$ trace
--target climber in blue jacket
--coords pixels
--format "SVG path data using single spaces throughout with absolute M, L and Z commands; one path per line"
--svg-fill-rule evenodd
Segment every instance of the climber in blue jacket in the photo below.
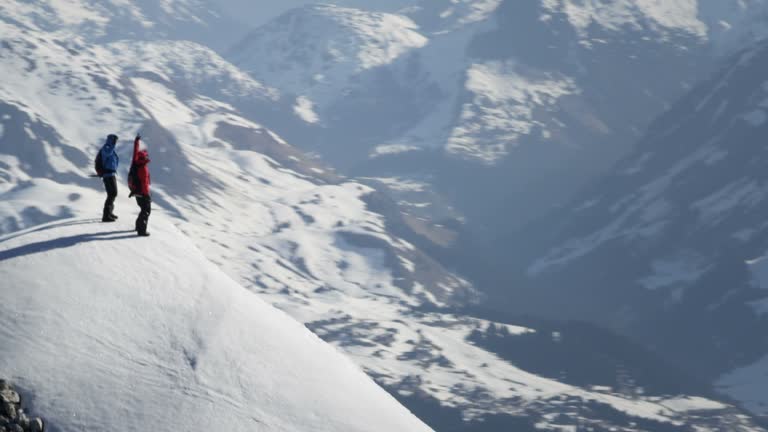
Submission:
M 115 149 L 118 138 L 115 134 L 109 134 L 105 143 L 99 152 L 96 159 L 96 170 L 98 175 L 102 177 L 107 195 L 104 205 L 102 222 L 113 222 L 119 218 L 114 213 L 114 202 L 118 194 L 117 185 L 116 173 L 119 163 L 119 158 Z

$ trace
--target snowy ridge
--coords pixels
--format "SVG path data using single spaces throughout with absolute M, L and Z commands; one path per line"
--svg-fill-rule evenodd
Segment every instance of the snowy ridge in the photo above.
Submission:
M 562 12 L 566 14 L 570 23 L 582 34 L 586 35 L 589 27 L 594 24 L 609 30 L 618 31 L 625 27 L 633 27 L 637 29 L 650 25 L 655 31 L 668 32 L 681 31 L 700 38 L 707 38 L 707 25 L 698 19 L 698 0 L 667 1 L 649 0 L 614 0 L 607 2 L 589 0 L 585 1 L 561 0 L 541 0 L 544 7 L 551 12 Z
M 182 80 L 184 85 L 203 95 L 232 102 L 255 99 L 273 102 L 279 95 L 277 91 L 255 80 L 208 48 L 192 42 L 181 41 L 131 42 L 122 41 L 98 46 L 99 53 L 106 58 L 115 58 L 124 75 L 140 75 L 148 73 L 155 74 L 167 81 Z
M 588 36 L 591 24 L 610 31 L 621 31 L 631 28 L 637 29 L 650 28 L 663 37 L 668 37 L 676 33 L 686 34 L 699 39 L 708 41 L 718 55 L 727 55 L 744 48 L 768 36 L 768 3 L 764 0 L 691 0 L 669 1 L 647 0 L 613 0 L 608 2 L 561 0 L 541 0 L 543 5 L 552 13 L 564 13 L 570 22 L 582 36 Z
M 48 422 L 61 431 L 136 431 L 150 429 L 161 431 L 194 430 L 356 431 L 429 430 L 344 357 L 287 316 L 269 306 L 231 280 L 197 251 L 192 243 L 166 222 L 154 221 L 150 254 L 148 243 L 136 238 L 126 222 L 107 226 L 92 219 L 68 219 L 0 239 L 0 276 L 4 282 L 0 294 L 0 315 L 8 317 L 0 333 L 4 354 L 0 358 L 0 371 L 32 391 L 36 407 L 46 413 Z M 62 397 L 58 389 L 77 388 L 78 398 Z
M 0 5 L 0 20 L 28 29 L 66 34 L 79 34 L 91 41 L 115 40 L 121 38 L 144 39 L 148 37 L 160 37 L 176 38 L 182 35 L 193 35 L 188 29 L 204 30 L 213 28 L 217 31 L 222 31 L 221 11 L 211 2 L 206 0 L 164 0 L 160 2 L 143 0 L 128 2 L 120 0 L 97 1 L 93 0 L 43 0 L 32 2 L 9 0 Z
M 383 299 L 394 311 L 402 305 L 447 304 L 465 301 L 473 296 L 468 283 L 449 273 L 411 245 L 388 234 L 382 217 L 366 210 L 364 199 L 373 190 L 355 183 L 321 185 L 328 176 L 319 165 L 314 167 L 274 134 L 242 116 L 228 103 L 183 90 L 184 83 L 213 81 L 221 67 L 206 68 L 211 74 L 202 78 L 185 72 L 183 66 L 193 59 L 217 60 L 198 46 L 181 42 L 169 45 L 183 61 L 174 64 L 180 71 L 168 67 L 165 60 L 142 54 L 142 47 L 152 52 L 163 44 L 135 44 L 137 67 L 111 66 L 109 51 L 117 45 L 95 49 L 85 45 L 78 47 L 89 55 L 69 52 L 55 37 L 40 36 L 40 44 L 27 44 L 24 35 L 18 34 L 8 42 L 18 49 L 4 60 L 4 68 L 22 70 L 29 65 L 24 58 L 45 58 L 47 67 L 36 67 L 25 82 L 6 82 L 0 89 L 5 98 L 2 142 L 22 142 L 26 145 L 3 146 L 1 173 L 8 182 L 2 183 L 2 230 L 9 233 L 47 221 L 74 216 L 86 217 L 98 211 L 102 197 L 98 181 L 83 178 L 90 169 L 90 156 L 102 139 L 92 131 L 137 129 L 141 124 L 153 160 L 154 220 L 172 216 L 185 232 L 192 234 L 209 256 L 254 289 L 275 290 L 277 304 L 287 297 L 307 306 L 311 298 L 325 292 L 334 309 L 352 299 L 360 298 L 360 313 L 367 315 L 371 306 Z M 68 92 L 57 92 L 58 81 L 80 75 L 91 81 L 67 87 Z M 133 204 L 123 198 L 122 187 L 116 211 L 124 216 Z M 128 149 L 124 139 L 118 148 L 125 162 Z M 326 317 L 316 313 L 303 316 L 309 321 Z M 293 162 L 307 174 L 287 168 Z M 391 320 L 399 320 L 401 316 L 393 312 Z M 272 158 L 260 152 L 272 152 Z
M 301 59 L 287 58 L 295 77 L 279 82 L 282 70 L 270 71 L 267 78 L 250 77 L 200 45 L 184 42 L 118 42 L 97 46 L 79 38 L 40 32 L 27 34 L 6 23 L 0 29 L 13 51 L 0 50 L 0 66 L 14 78 L 0 84 L 0 231 L 13 237 L 22 228 L 37 229 L 41 223 L 72 217 L 84 221 L 99 213 L 103 194 L 99 180 L 87 179 L 93 154 L 107 132 L 118 132 L 122 161 L 117 212 L 128 226 L 136 205 L 125 198 L 124 180 L 130 137 L 140 128 L 151 155 L 155 207 L 149 227 L 160 241 L 178 236 L 177 228 L 214 264 L 241 286 L 284 311 L 345 352 L 379 382 L 404 395 L 422 395 L 455 409 L 466 419 L 504 413 L 541 418 L 541 429 L 561 430 L 556 417 L 564 408 L 578 410 L 594 401 L 631 417 L 675 425 L 682 417 L 704 430 L 718 430 L 717 417 L 749 426 L 750 422 L 732 408 L 709 400 L 675 396 L 639 397 L 603 389 L 581 388 L 534 375 L 473 344 L 468 336 L 498 323 L 439 312 L 441 307 L 462 306 L 477 299 L 472 286 L 390 231 L 387 218 L 371 210 L 377 193 L 365 185 L 338 177 L 326 167 L 306 157 L 266 127 L 258 116 L 241 108 L 249 99 L 271 103 L 293 87 L 305 90 L 305 82 L 295 81 L 309 76 L 311 92 L 297 94 L 298 112 L 308 121 L 322 122 L 322 108 L 312 94 L 322 94 L 325 84 L 313 84 L 316 70 L 302 72 Z M 319 5 L 286 15 L 288 24 L 308 15 L 322 41 L 333 40 L 342 56 L 326 58 L 312 50 L 310 58 L 347 80 L 328 84 L 336 90 L 354 85 L 353 76 L 365 65 L 373 70 L 392 64 L 405 71 L 410 53 L 431 60 L 453 49 L 452 63 L 426 72 L 443 89 L 458 84 L 460 91 L 449 94 L 444 115 L 464 96 L 464 47 L 483 22 L 432 50 L 409 19 Z M 538 131 L 547 123 L 531 118 L 533 111 L 547 111 L 559 97 L 576 90 L 560 75 L 522 73 L 512 62 L 475 62 L 471 84 L 482 112 L 518 115 L 527 125 L 512 123 L 509 130 Z M 498 81 L 503 88 L 510 78 L 536 85 L 530 93 L 521 83 L 502 93 L 484 83 Z M 613 420 L 590 412 L 584 418 L 599 426 L 614 426 Z M 377 58 L 359 58 L 357 45 L 376 48 Z M 498 124 L 507 125 L 506 118 L 487 117 L 494 121 L 477 123 L 490 131 Z M 229 391 L 209 392 L 212 399 L 238 400 Z M 115 247 L 134 240 L 108 234 Z M 195 354 L 193 336 L 178 344 Z M 23 248 L 27 234 L 5 242 Z M 506 326 L 513 336 L 536 330 Z M 291 37 L 293 27 L 284 26 L 279 36 Z M 179 364 L 200 362 L 193 355 Z M 316 40 L 312 32 L 301 40 Z M 74 231 L 64 237 L 88 234 Z M 280 59 L 285 52 L 270 53 Z M 206 393 L 211 387 L 195 387 Z
M 428 40 L 419 33 L 416 25 L 406 17 L 387 13 L 375 13 L 329 5 L 311 5 L 291 11 L 254 31 L 230 51 L 229 57 L 234 63 L 260 81 L 266 82 L 286 93 L 301 97 L 316 105 L 325 106 L 332 98 L 343 94 L 348 87 L 353 86 L 352 77 L 364 71 L 389 64 L 412 50 L 424 46 Z
M 177 147 L 166 148 L 159 135 L 147 134 L 145 140 L 154 155 L 153 163 L 163 164 L 169 150 L 181 152 L 191 167 L 191 174 L 160 170 L 155 176 L 156 190 L 167 211 L 154 212 L 153 221 L 169 218 L 200 247 L 205 255 L 239 282 L 310 327 L 315 332 L 343 349 L 380 382 L 398 389 L 419 375 L 419 384 L 408 389 L 428 394 L 447 406 L 459 408 L 469 417 L 491 413 L 557 409 L 557 399 L 567 397 L 582 401 L 596 399 L 627 414 L 666 423 L 680 414 L 665 409 L 657 400 L 632 401 L 621 395 L 595 393 L 530 374 L 471 344 L 467 339 L 470 332 L 488 327 L 489 321 L 418 311 L 418 307 L 460 304 L 473 298 L 468 283 L 444 271 L 408 243 L 387 233 L 384 218 L 367 210 L 364 198 L 373 191 L 357 183 L 319 184 L 248 148 L 255 136 L 271 139 L 262 129 L 213 102 L 201 103 L 199 97 L 183 98 L 163 81 L 132 77 L 129 88 L 141 108 L 153 116 L 159 127 L 171 134 Z M 20 210 L 32 208 L 55 219 L 60 211 L 84 217 L 99 206 L 100 193 L 86 188 L 59 185 L 36 179 L 4 195 L 4 203 L 20 224 L 30 219 Z M 177 175 L 191 175 L 190 181 L 196 185 L 190 198 L 176 191 Z M 248 131 L 239 142 L 220 138 L 221 131 L 235 126 Z M 46 205 L 74 192 L 78 197 L 61 208 Z M 120 197 L 117 210 L 123 215 L 133 204 Z M 491 397 L 479 400 L 473 395 L 479 389 Z M 529 331 L 513 327 L 512 333 Z

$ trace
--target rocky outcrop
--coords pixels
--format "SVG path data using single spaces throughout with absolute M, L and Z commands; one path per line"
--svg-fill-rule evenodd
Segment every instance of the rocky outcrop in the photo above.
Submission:
M 22 407 L 21 398 L 19 394 L 7 381 L 0 379 L 0 432 L 42 432 L 46 429 L 43 420 L 38 417 L 29 417 Z

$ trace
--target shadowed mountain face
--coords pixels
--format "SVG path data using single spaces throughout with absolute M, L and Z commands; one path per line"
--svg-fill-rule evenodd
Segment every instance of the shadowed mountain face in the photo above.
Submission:
M 448 171 L 444 175 L 449 189 L 466 189 L 467 203 L 462 207 L 494 231 L 523 223 L 560 203 L 626 153 L 654 117 L 665 110 L 694 83 L 705 76 L 710 65 L 704 43 L 698 37 L 682 32 L 668 35 L 641 21 L 637 27 L 611 29 L 594 24 L 582 30 L 575 28 L 565 13 L 558 10 L 550 11 L 538 3 L 506 1 L 497 12 L 498 29 L 475 37 L 467 52 L 476 64 L 499 65 L 534 83 L 557 76 L 572 87 L 568 92 L 557 97 L 552 107 L 535 107 L 530 118 L 533 128 L 510 142 L 491 122 L 479 130 L 478 139 L 506 143 L 506 156 L 494 167 L 467 166 L 467 172 L 458 183 Z M 498 107 L 468 87 L 464 100 L 477 105 L 480 112 Z M 488 205 L 489 200 L 504 204 L 495 208 Z M 533 104 L 535 96 L 519 102 Z M 488 199 L 488 191 L 493 191 L 494 200 Z M 483 195 L 473 191 L 487 191 Z M 664 65 L 661 74 L 658 65 Z
M 761 270 L 752 260 L 763 255 L 768 247 L 768 225 L 764 222 L 768 207 L 765 141 L 768 124 L 768 86 L 764 72 L 768 66 L 768 46 L 764 43 L 729 59 L 726 66 L 711 79 L 701 84 L 655 122 L 630 156 L 622 159 L 608 175 L 595 182 L 573 202 L 525 230 L 504 239 L 516 253 L 498 255 L 500 267 L 518 262 L 514 279 L 485 281 L 498 287 L 497 295 L 507 299 L 511 308 L 554 317 L 584 319 L 606 325 L 632 335 L 699 377 L 714 379 L 726 372 L 754 363 L 766 355 L 768 321 L 763 306 L 768 294 L 757 275 Z

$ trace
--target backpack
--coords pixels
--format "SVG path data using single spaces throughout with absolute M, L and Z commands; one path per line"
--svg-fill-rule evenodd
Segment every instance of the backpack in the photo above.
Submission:
M 140 180 L 138 174 L 138 168 L 136 164 L 132 163 L 129 170 L 128 177 L 128 185 L 131 195 L 136 194 L 141 194 L 141 187 Z
M 104 171 L 102 154 L 101 150 L 98 151 L 94 163 L 94 168 L 98 177 L 102 177 L 104 175 Z

